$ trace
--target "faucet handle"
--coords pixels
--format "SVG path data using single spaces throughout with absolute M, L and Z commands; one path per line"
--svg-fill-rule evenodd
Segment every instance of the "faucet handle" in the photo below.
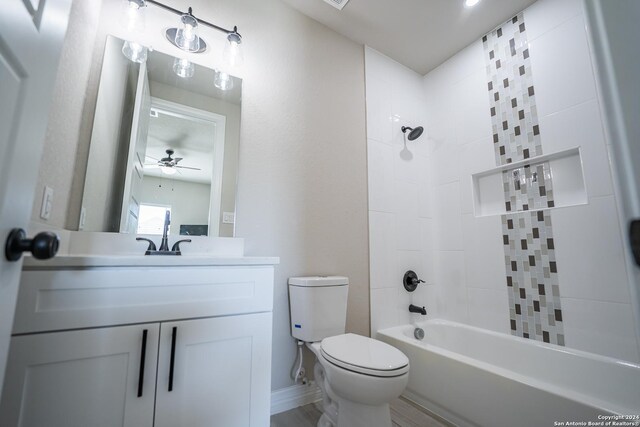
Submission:
M 409 292 L 414 292 L 417 287 L 419 283 L 424 283 L 426 282 L 418 278 L 417 274 L 413 271 L 412 270 L 408 270 L 405 274 L 403 278 L 403 284 L 405 289 Z
M 145 241 L 149 243 L 148 247 L 146 251 L 145 255 L 147 255 L 151 252 L 153 252 L 157 250 L 155 243 L 151 240 L 146 238 L 138 237 L 135 239 L 138 241 Z
M 179 255 L 180 251 L 181 253 L 179 244 L 185 242 L 190 242 L 193 240 L 189 239 L 184 239 L 182 240 L 176 241 L 172 247 L 171 251 L 173 252 L 177 252 Z

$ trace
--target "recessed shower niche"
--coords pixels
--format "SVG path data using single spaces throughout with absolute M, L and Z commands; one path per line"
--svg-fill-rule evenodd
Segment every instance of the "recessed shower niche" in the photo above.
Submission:
M 571 149 L 523 160 L 471 175 L 475 217 L 508 214 L 586 204 L 588 202 L 581 156 L 580 148 L 576 147 Z

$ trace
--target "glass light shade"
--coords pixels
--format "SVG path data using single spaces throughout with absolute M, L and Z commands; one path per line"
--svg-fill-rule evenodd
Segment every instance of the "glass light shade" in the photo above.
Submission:
M 233 33 L 228 35 L 228 41 L 225 45 L 223 53 L 223 58 L 226 63 L 231 67 L 241 67 L 244 62 L 244 58 L 241 44 L 242 42 L 240 37 L 236 34 Z
M 196 18 L 188 14 L 184 14 L 181 18 L 181 27 L 177 29 L 175 39 L 175 44 L 180 48 L 187 51 L 197 51 L 200 47 L 200 40 L 197 29 L 198 25 Z
M 136 42 L 129 41 L 125 41 L 122 50 L 122 54 L 130 60 L 139 63 L 143 63 L 147 61 L 148 48 Z
M 143 32 L 145 28 L 145 13 L 146 5 L 145 0 L 122 0 L 121 5 L 121 16 L 122 14 L 121 24 L 130 32 Z
M 174 72 L 180 77 L 185 78 L 189 78 L 193 77 L 195 71 L 195 67 L 193 63 L 186 59 L 176 58 L 174 61 L 173 68 Z
M 227 73 L 219 71 L 215 71 L 214 86 L 219 89 L 224 91 L 231 90 L 234 85 L 232 77 Z
M 161 166 L 160 168 L 162 173 L 166 174 L 167 175 L 172 175 L 176 174 L 177 170 L 175 168 L 167 166 Z

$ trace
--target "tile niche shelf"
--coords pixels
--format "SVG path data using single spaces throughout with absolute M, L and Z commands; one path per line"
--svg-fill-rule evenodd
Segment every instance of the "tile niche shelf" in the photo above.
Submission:
M 472 174 L 472 190 L 474 205 L 474 212 L 476 217 L 520 213 L 524 211 L 533 211 L 579 205 L 588 204 L 580 148 L 576 147 L 558 152 L 539 156 L 505 165 L 489 170 Z M 507 212 L 505 192 L 517 193 L 518 206 Z M 544 174 L 542 185 L 548 187 L 551 180 L 552 196 L 544 189 L 541 193 L 537 175 L 542 170 Z M 527 209 L 523 208 L 521 199 L 528 200 L 536 201 L 530 208 L 526 202 Z M 553 206 L 549 206 L 541 194 L 553 198 Z M 505 183 L 509 184 L 510 191 L 506 188 Z

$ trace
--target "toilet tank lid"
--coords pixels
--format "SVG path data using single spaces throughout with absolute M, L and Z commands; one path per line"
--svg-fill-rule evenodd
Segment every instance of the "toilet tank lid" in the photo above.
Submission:
M 343 286 L 349 284 L 349 278 L 342 276 L 309 276 L 305 277 L 293 277 L 289 278 L 289 285 L 304 287 L 323 286 Z

